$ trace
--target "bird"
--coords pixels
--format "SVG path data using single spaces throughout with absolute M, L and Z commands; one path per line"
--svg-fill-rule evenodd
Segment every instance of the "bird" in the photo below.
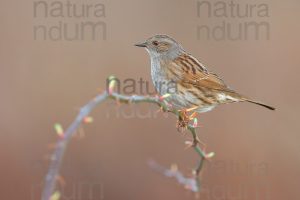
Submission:
M 166 100 L 175 108 L 179 110 L 186 110 L 192 108 L 197 113 L 202 113 L 210 111 L 219 105 L 237 102 L 249 102 L 266 108 L 271 110 L 275 110 L 274 107 L 252 99 L 237 92 L 229 87 L 217 74 L 212 72 L 202 63 L 186 51 L 184 49 L 176 40 L 165 34 L 157 34 L 140 43 L 135 44 L 135 46 L 145 48 L 150 56 L 151 68 L 151 78 L 157 92 L 162 96 L 170 94 Z

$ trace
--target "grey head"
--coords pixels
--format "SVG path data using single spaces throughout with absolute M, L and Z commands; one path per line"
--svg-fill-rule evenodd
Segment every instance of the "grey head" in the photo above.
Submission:
M 178 43 L 172 38 L 167 35 L 156 35 L 149 38 L 144 42 L 136 44 L 135 45 L 135 46 L 140 47 L 145 47 L 148 52 L 151 58 L 158 57 L 168 58 L 171 59 L 176 57 L 182 53 L 184 51 L 180 44 Z

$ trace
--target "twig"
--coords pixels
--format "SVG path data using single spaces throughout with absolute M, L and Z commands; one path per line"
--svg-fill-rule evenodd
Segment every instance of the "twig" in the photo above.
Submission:
M 56 147 L 51 158 L 51 161 L 48 172 L 45 179 L 44 189 L 42 195 L 42 200 L 49 200 L 54 193 L 55 188 L 56 184 L 56 179 L 59 174 L 60 167 L 62 163 L 65 150 L 68 144 L 72 137 L 76 132 L 85 118 L 88 117 L 91 112 L 95 107 L 101 103 L 106 100 L 111 99 L 118 101 L 122 103 L 152 103 L 158 105 L 164 111 L 173 112 L 179 119 L 180 113 L 177 109 L 169 109 L 168 103 L 160 98 L 156 97 L 149 97 L 133 95 L 134 96 L 128 96 L 119 94 L 112 91 L 112 85 L 109 91 L 106 91 L 98 95 L 84 106 L 80 110 L 76 118 L 63 134 L 57 142 Z M 195 181 L 198 183 L 196 189 L 193 189 L 193 191 L 199 191 L 200 187 L 198 178 L 204 162 L 207 157 L 205 153 L 198 145 L 199 140 L 196 134 L 195 127 L 188 125 L 187 128 L 192 133 L 194 141 L 192 145 L 194 149 L 200 157 L 199 163 L 194 172 L 195 177 Z

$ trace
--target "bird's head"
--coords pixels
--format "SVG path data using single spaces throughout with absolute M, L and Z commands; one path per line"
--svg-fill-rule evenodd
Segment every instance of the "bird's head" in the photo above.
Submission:
M 182 51 L 183 51 L 182 47 L 172 38 L 167 35 L 156 35 L 149 38 L 144 42 L 136 44 L 135 45 L 135 46 L 140 47 L 144 47 L 149 52 L 150 56 L 176 56 Z

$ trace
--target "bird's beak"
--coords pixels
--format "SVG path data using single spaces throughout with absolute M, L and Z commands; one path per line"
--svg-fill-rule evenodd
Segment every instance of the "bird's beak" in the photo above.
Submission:
M 142 42 L 144 43 L 139 43 L 135 44 L 135 46 L 140 47 L 147 47 L 147 46 L 146 42 Z

